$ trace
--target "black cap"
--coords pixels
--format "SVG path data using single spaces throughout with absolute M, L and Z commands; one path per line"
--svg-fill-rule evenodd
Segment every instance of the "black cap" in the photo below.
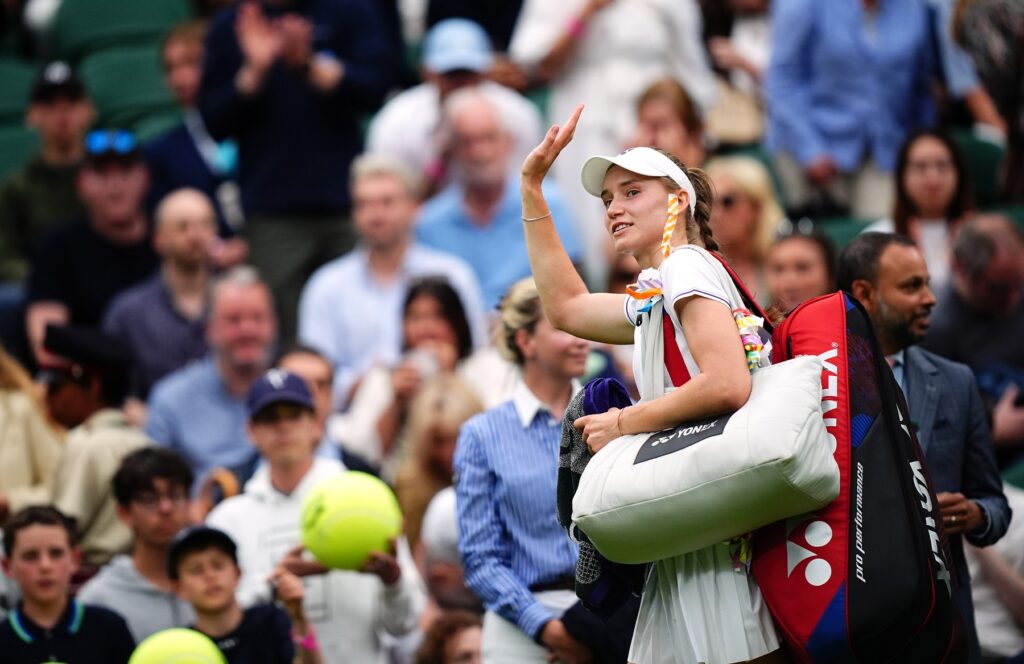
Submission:
M 229 556 L 237 567 L 237 547 L 233 539 L 223 531 L 206 526 L 201 525 L 186 528 L 179 532 L 170 543 L 167 554 L 167 570 L 169 578 L 176 581 L 179 577 L 178 567 L 183 557 L 188 554 L 213 549 L 218 550 Z
M 84 85 L 67 62 L 61 61 L 54 61 L 49 63 L 42 69 L 31 90 L 30 97 L 30 103 L 47 103 L 62 98 L 77 101 L 87 97 L 87 92 Z
M 127 369 L 132 363 L 132 355 L 119 339 L 94 328 L 68 325 L 62 326 L 50 324 L 46 327 L 43 346 L 47 351 L 68 361 L 70 365 L 54 365 L 42 367 L 47 371 L 60 371 L 81 375 L 87 372 L 93 373 Z

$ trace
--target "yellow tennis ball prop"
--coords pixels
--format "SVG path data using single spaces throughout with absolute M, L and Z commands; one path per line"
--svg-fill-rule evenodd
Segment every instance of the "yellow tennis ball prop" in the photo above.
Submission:
M 303 544 L 321 564 L 333 569 L 360 570 L 373 552 L 389 551 L 390 541 L 401 533 L 402 517 L 397 499 L 392 491 L 384 482 L 369 474 L 356 471 L 349 471 L 323 481 L 314 487 L 304 500 L 301 519 L 301 535 Z
M 129 660 L 129 664 L 226 664 L 226 660 L 212 640 L 197 631 L 181 628 L 174 628 L 158 632 L 145 639 L 137 646 Z

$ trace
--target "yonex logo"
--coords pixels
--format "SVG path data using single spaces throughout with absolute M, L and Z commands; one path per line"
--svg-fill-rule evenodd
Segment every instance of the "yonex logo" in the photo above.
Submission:
M 787 577 L 791 576 L 796 568 L 803 562 L 810 559 L 804 567 L 803 572 L 804 579 L 812 586 L 819 587 L 828 582 L 833 574 L 831 564 L 812 549 L 820 549 L 828 545 L 834 535 L 832 529 L 825 521 L 815 520 L 808 523 L 804 529 L 803 538 L 807 546 L 800 545 L 793 541 L 793 532 L 803 521 L 803 517 L 796 517 L 786 520 L 787 538 Z

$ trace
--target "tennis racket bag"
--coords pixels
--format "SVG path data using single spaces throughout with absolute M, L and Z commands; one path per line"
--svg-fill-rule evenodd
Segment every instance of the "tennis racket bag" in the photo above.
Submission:
M 836 293 L 813 299 L 796 308 L 773 335 L 773 358 L 776 363 L 801 355 L 818 355 L 822 360 L 823 416 L 841 476 L 839 497 L 824 509 L 767 526 L 755 532 L 753 570 L 764 598 L 794 661 L 808 663 L 937 663 L 966 661 L 966 639 L 951 596 L 954 572 L 933 487 L 908 414 L 906 402 L 885 359 L 865 310 L 848 294 Z

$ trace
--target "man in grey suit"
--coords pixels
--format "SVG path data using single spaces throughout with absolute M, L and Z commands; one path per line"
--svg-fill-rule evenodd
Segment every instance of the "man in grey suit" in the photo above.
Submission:
M 942 513 L 946 533 L 950 538 L 957 578 L 954 597 L 968 630 L 971 663 L 981 661 L 974 621 L 968 572 L 963 550 L 963 536 L 974 546 L 989 546 L 1005 535 L 1011 515 L 996 464 L 993 445 L 984 409 L 970 368 L 947 360 L 915 346 L 924 338 L 935 301 L 924 257 L 910 238 L 886 233 L 863 233 L 845 248 L 839 260 L 838 280 L 840 288 L 849 292 L 867 309 L 886 357 L 907 399 L 911 419 L 924 452 Z

